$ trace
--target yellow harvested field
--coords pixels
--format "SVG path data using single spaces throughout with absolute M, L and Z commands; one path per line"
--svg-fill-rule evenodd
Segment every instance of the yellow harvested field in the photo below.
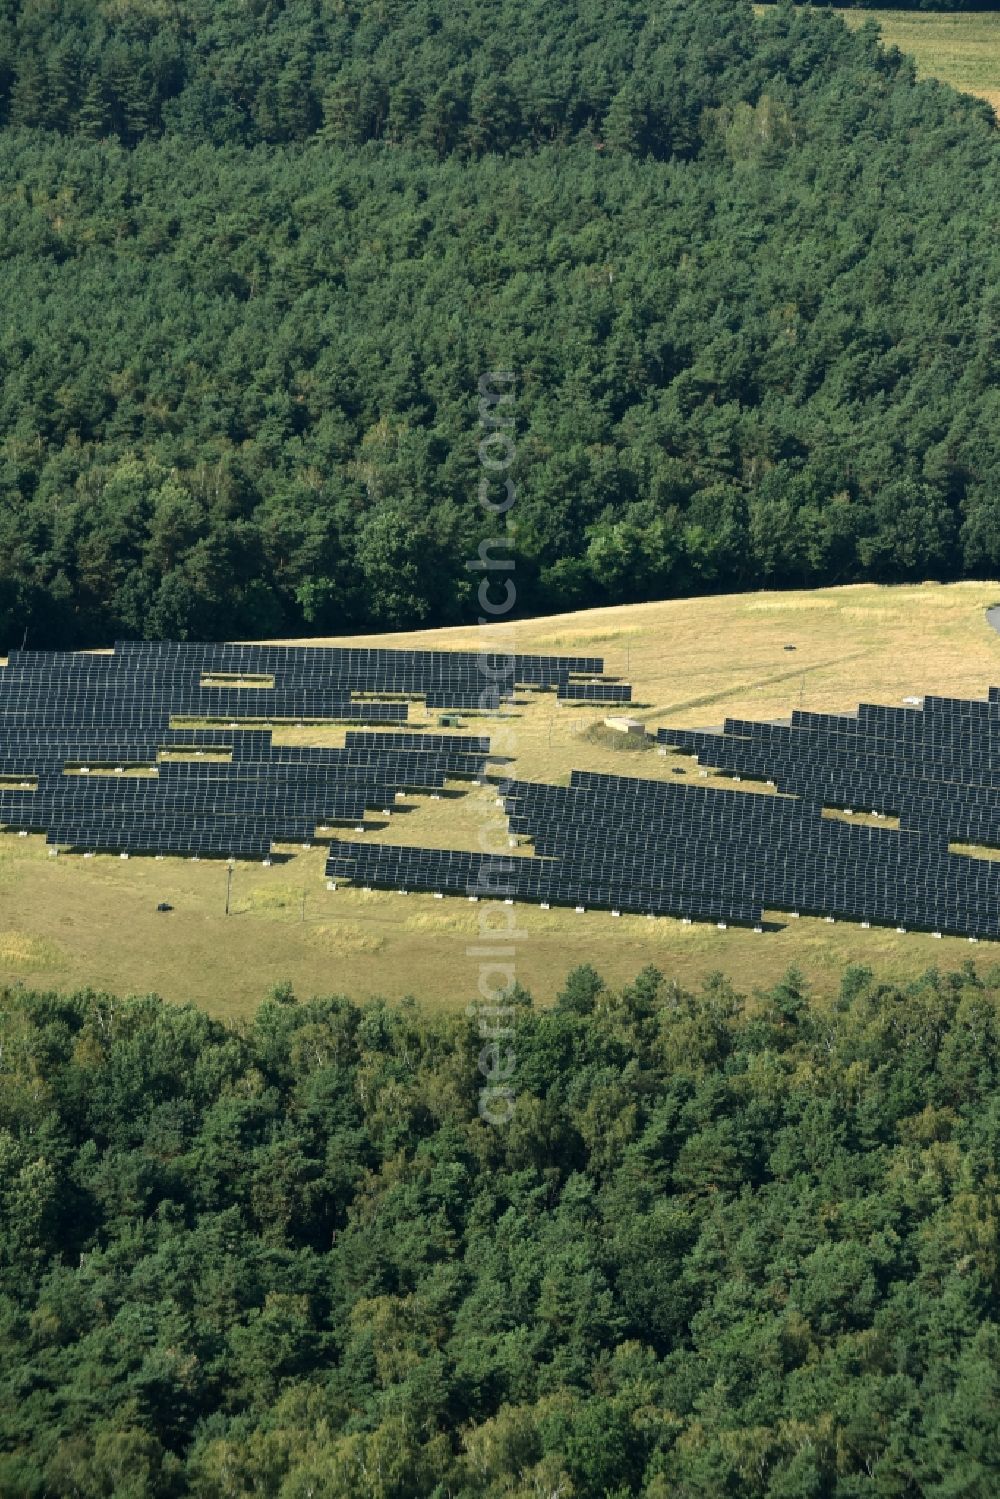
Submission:
M 675 921 L 492 904 L 351 889 L 326 890 L 324 844 L 287 850 L 271 867 L 242 863 L 233 870 L 231 915 L 225 916 L 227 868 L 219 861 L 48 855 L 43 837 L 0 836 L 0 980 L 69 989 L 86 985 L 195 1001 L 216 1014 L 231 1015 L 252 1011 L 270 986 L 289 980 L 298 993 L 407 994 L 445 1005 L 462 1006 L 476 995 L 483 932 L 516 923 L 515 977 L 546 999 L 573 965 L 588 960 L 612 981 L 625 981 L 648 962 L 687 985 L 721 969 L 743 988 L 767 985 L 797 963 L 823 995 L 832 991 L 845 964 L 855 961 L 900 977 L 974 958 L 985 967 L 1000 961 L 998 946 L 803 919 L 766 933 Z M 658 602 L 527 621 L 488 634 L 473 627 L 376 638 L 379 644 L 604 655 L 606 669 L 634 683 L 634 715 L 649 725 L 713 726 L 726 716 L 785 717 L 794 707 L 849 712 L 862 700 L 893 704 L 927 692 L 981 697 L 1000 676 L 1000 637 L 987 625 L 985 610 L 1000 601 L 1000 583 L 884 588 L 873 586 Z M 496 750 L 513 758 L 510 770 L 521 778 L 565 781 L 575 766 L 642 776 L 696 775 L 692 761 L 627 747 L 602 730 L 600 712 L 557 705 L 554 694 L 522 694 L 505 720 L 488 722 Z M 370 816 L 368 838 L 432 846 L 506 849 L 506 825 L 493 788 L 454 783 L 440 799 L 410 795 L 388 819 Z M 287 739 L 318 744 L 343 743 L 343 729 L 302 728 L 282 731 Z M 414 703 L 412 721 L 437 725 Z M 324 643 L 375 643 L 358 637 Z

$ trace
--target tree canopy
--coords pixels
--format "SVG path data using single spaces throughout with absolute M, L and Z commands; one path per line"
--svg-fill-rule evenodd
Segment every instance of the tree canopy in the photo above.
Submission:
M 226 3 L 19 5 L 0 5 L 0 297 L 0 645 L 79 646 L 123 636 L 225 637 L 451 623 L 476 613 L 467 562 L 492 524 L 478 503 L 479 377 L 491 368 L 513 369 L 516 505 L 510 516 L 520 605 L 532 611 L 746 587 L 994 574 L 1000 561 L 997 359 L 1000 259 L 994 227 L 1000 145 L 989 106 L 915 79 L 912 63 L 827 13 L 780 6 L 759 22 L 742 0 L 596 5 L 480 0 L 476 4 Z
M 11 1499 L 73 1495 L 398 1499 L 560 1494 L 570 1499 L 739 1495 L 744 1499 L 995 1493 L 999 1477 L 998 970 L 981 979 L 970 966 L 898 989 L 850 968 L 834 1005 L 814 1004 L 793 972 L 775 990 L 744 999 L 719 978 L 688 994 L 650 969 L 616 991 L 580 968 L 548 1008 L 514 995 L 515 1115 L 498 1128 L 477 1113 L 479 1035 L 473 1018 L 332 998 L 300 1003 L 283 987 L 246 1023 L 228 1025 L 158 1000 L 4 991 L 0 1004 L 0 1490 Z

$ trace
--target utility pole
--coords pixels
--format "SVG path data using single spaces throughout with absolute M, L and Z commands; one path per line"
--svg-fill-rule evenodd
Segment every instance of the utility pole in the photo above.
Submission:
M 301 905 L 301 922 L 305 923 L 306 897 L 306 890 L 303 886 Z
M 225 910 L 225 914 L 228 918 L 231 908 L 231 894 L 233 870 L 233 864 L 231 858 L 227 863 L 227 884 Z

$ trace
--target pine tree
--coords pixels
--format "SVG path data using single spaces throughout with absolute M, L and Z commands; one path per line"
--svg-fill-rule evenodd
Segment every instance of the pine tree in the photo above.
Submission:
M 130 144 L 137 142 L 150 132 L 155 112 L 155 105 L 151 83 L 144 71 L 131 72 L 120 95 L 125 135 Z
M 47 95 L 45 107 L 45 123 L 53 129 L 68 130 L 78 96 L 80 71 L 79 60 L 70 48 L 63 48 L 52 55 L 47 68 Z
M 631 154 L 639 154 L 644 147 L 645 113 L 632 85 L 626 85 L 613 99 L 605 116 L 603 132 L 605 142 L 611 149 Z
M 28 53 L 21 63 L 12 89 L 10 108 L 10 123 L 16 126 L 36 126 L 44 123 L 48 104 L 48 83 L 45 70 L 38 57 L 33 53 Z
M 108 125 L 108 109 L 104 88 L 100 77 L 94 73 L 86 86 L 77 115 L 76 126 L 78 133 L 87 138 L 95 140 L 106 136 Z
M 290 61 L 278 78 L 276 90 L 276 106 L 279 132 L 282 139 L 291 140 L 303 140 L 315 133 L 320 123 L 321 111 L 310 81 L 310 66 L 307 58 L 298 55 Z

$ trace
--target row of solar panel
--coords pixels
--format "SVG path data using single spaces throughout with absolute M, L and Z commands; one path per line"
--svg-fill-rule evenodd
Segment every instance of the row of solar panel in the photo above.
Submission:
M 245 758 L 282 752 L 287 746 L 274 745 L 271 729 L 233 726 L 227 728 L 171 727 L 151 731 L 141 739 L 123 741 L 114 728 L 72 727 L 48 736 L 40 743 L 33 729 L 0 726 L 0 750 L 34 747 L 47 751 L 52 748 L 71 750 L 82 742 L 103 750 L 124 742 L 148 749 L 147 758 L 154 758 L 157 752 L 189 749 L 228 750 Z M 490 745 L 489 737 L 400 731 L 346 730 L 344 748 L 369 752 L 444 752 L 455 755 L 487 756 Z
M 998 735 L 991 729 L 972 732 L 967 726 L 956 732 L 937 730 L 933 725 L 927 728 L 922 738 L 911 736 L 904 738 L 873 734 L 857 729 L 850 733 L 837 726 L 824 728 L 817 726 L 802 728 L 766 723 L 751 723 L 726 718 L 722 733 L 764 744 L 794 743 L 799 745 L 835 749 L 916 760 L 973 752 L 980 747 L 985 751 L 996 748 Z
M 349 739 L 343 748 L 322 748 L 272 743 L 269 730 L 256 735 L 233 729 L 205 743 L 184 744 L 170 736 L 153 734 L 140 738 L 125 738 L 117 732 L 102 735 L 76 734 L 54 736 L 37 745 L 28 739 L 9 742 L 0 734 L 0 753 L 24 752 L 45 762 L 68 760 L 78 763 L 81 747 L 93 752 L 95 763 L 108 763 L 101 756 L 120 764 L 114 757 L 119 751 L 131 759 L 137 757 L 145 764 L 153 764 L 160 755 L 181 757 L 162 761 L 165 768 L 178 765 L 209 767 L 220 762 L 206 756 L 230 754 L 234 763 L 251 763 L 261 766 L 304 763 L 332 766 L 354 764 L 365 765 L 387 760 L 403 763 L 449 763 L 458 771 L 481 772 L 488 759 L 487 753 L 462 749 L 452 751 L 439 739 L 440 748 L 362 746 Z
M 201 703 L 181 705 L 133 701 L 126 699 L 69 703 L 61 700 L 9 710 L 0 703 L 0 735 L 8 728 L 36 728 L 40 730 L 94 726 L 112 729 L 132 725 L 166 729 L 171 717 L 221 719 L 229 722 L 258 716 L 263 723 L 282 719 L 289 722 L 319 721 L 373 723 L 406 723 L 408 716 L 408 703 L 359 701 L 340 706 L 308 710 L 299 702 L 290 703 L 286 712 L 279 711 L 273 704 L 266 712 L 261 708 L 253 714 L 245 711 L 245 705 L 220 705 Z
M 952 740 L 930 738 L 922 742 L 910 740 L 903 741 L 858 733 L 845 733 L 840 730 L 798 729 L 780 725 L 762 724 L 751 726 L 727 720 L 722 731 L 690 730 L 678 728 L 661 728 L 656 733 L 661 744 L 686 743 L 707 748 L 731 738 L 742 744 L 756 744 L 764 746 L 798 746 L 803 754 L 813 750 L 843 751 L 855 755 L 862 753 L 882 759 L 899 759 L 913 763 L 943 762 L 967 754 L 986 756 L 996 753 L 997 740 L 980 735 L 972 736 L 967 732 Z
M 186 658 L 214 664 L 237 663 L 240 669 L 265 673 L 292 663 L 314 666 L 341 664 L 351 667 L 364 665 L 404 663 L 430 670 L 437 666 L 466 665 L 492 673 L 512 671 L 516 680 L 527 684 L 542 675 L 563 672 L 586 675 L 603 675 L 604 665 L 601 657 L 543 656 L 515 653 L 412 650 L 388 648 L 242 645 L 229 643 L 153 642 L 122 641 L 115 644 L 115 655 L 133 658 Z M 8 656 L 12 664 L 19 664 L 26 653 L 14 651 Z
M 896 745 L 880 746 L 867 739 L 848 744 L 814 739 L 810 742 L 773 734 L 756 736 L 702 735 L 685 740 L 679 732 L 664 735 L 662 743 L 686 747 L 689 753 L 710 755 L 714 751 L 737 750 L 744 754 L 756 753 L 760 758 L 787 755 L 806 763 L 847 763 L 854 765 L 867 760 L 872 765 L 925 779 L 987 785 L 998 770 L 997 750 L 978 742 L 957 747 L 934 746 L 916 750 Z
M 279 813 L 286 809 L 314 816 L 316 824 L 360 820 L 367 807 L 377 808 L 392 807 L 396 786 L 374 779 L 360 784 L 342 783 L 328 787 L 299 785 L 282 788 L 231 785 L 214 788 L 210 799 L 185 788 L 157 788 L 130 795 L 128 785 L 93 790 L 91 794 L 70 793 L 43 788 L 34 791 L 0 790 L 0 820 L 5 826 L 43 830 L 65 812 L 91 807 L 126 817 L 172 812 L 193 816 L 202 813 L 235 815 L 238 810 Z
M 569 682 L 558 686 L 557 699 L 563 701 L 587 701 L 621 704 L 631 702 L 632 690 L 631 685 L 619 683 L 582 682 Z
M 358 730 L 348 730 L 345 736 L 345 746 L 352 747 L 393 750 L 398 749 L 444 750 L 454 753 L 466 752 L 486 755 L 490 748 L 489 736 L 474 736 L 412 732 L 385 732 Z
M 791 716 L 791 727 L 838 727 L 849 731 L 851 724 L 870 735 L 903 739 L 910 737 L 919 738 L 930 729 L 946 732 L 977 723 L 987 730 L 998 722 L 998 704 L 991 700 L 976 703 L 969 700 L 947 699 L 926 699 L 924 708 L 896 708 L 870 704 L 860 704 L 856 715 L 831 715 L 805 710 L 794 710 Z
M 441 786 L 446 772 L 436 768 L 355 767 L 325 774 L 306 773 L 301 767 L 279 767 L 246 777 L 194 775 L 179 777 L 162 775 L 143 776 L 39 774 L 35 779 L 36 790 L 51 796 L 70 797 L 114 796 L 124 800 L 183 793 L 192 797 L 226 794 L 227 789 L 252 788 L 262 794 L 290 794 L 294 788 L 334 789 L 371 785 L 390 785 L 402 791 L 409 785 Z M 26 795 L 31 794 L 17 787 L 1 787 L 0 796 Z M 294 775 L 278 773 L 280 769 L 297 771 Z M 222 771 L 232 768 L 227 764 L 217 767 Z
M 421 689 L 421 685 L 487 685 L 496 683 L 510 689 L 513 684 L 508 674 L 480 669 L 474 658 L 447 662 L 426 669 L 399 661 L 350 666 L 330 666 L 291 664 L 266 672 L 241 671 L 190 659 L 155 659 L 83 655 L 58 661 L 42 655 L 38 659 L 4 667 L 2 675 L 11 682 L 30 683 L 85 681 L 161 682 L 173 684 L 193 684 L 215 680 L 249 691 L 265 690 L 272 685 L 290 687 L 333 686 L 341 683 L 347 690 L 358 684 L 372 683 L 377 691 L 382 684 L 397 681 Z M 569 673 L 559 670 L 551 686 L 569 680 Z
M 650 914 L 711 915 L 715 920 L 758 921 L 761 914 L 751 901 L 700 892 L 694 894 L 651 886 L 645 891 L 632 882 L 619 885 L 602 877 L 576 877 L 571 873 L 550 869 L 545 863 L 525 858 L 505 860 L 495 856 L 454 851 L 352 843 L 339 840 L 332 845 L 326 871 L 331 878 L 349 878 L 360 884 L 392 889 L 421 890 L 498 899 L 516 899 L 557 904 L 607 906 Z
M 194 673 L 151 673 L 134 676 L 123 671 L 95 673 L 55 672 L 19 676 L 0 670 L 0 701 L 28 701 L 60 690 L 73 697 L 102 694 L 189 699 L 215 692 L 229 692 L 239 703 L 271 702 L 275 696 L 296 694 L 304 698 L 333 696 L 348 701 L 360 695 L 426 697 L 429 693 L 439 697 L 451 695 L 476 701 L 479 697 L 511 699 L 514 687 L 465 676 L 451 675 L 422 679 L 381 675 L 343 679 L 309 677 L 276 680 L 272 683 L 237 682 Z M 584 687 L 612 684 L 580 684 Z M 559 691 L 564 691 L 565 683 L 560 682 Z
M 131 828 L 70 824 L 49 830 L 46 843 L 56 848 L 76 849 L 88 852 L 105 852 L 216 857 L 239 859 L 267 858 L 273 847 L 270 835 L 242 827 L 229 831 L 214 829 L 208 831 L 194 830 L 188 823 L 180 830 L 161 828 Z
M 259 689 L 244 692 L 237 688 L 159 683 L 154 681 L 122 682 L 103 680 L 97 683 L 69 681 L 58 683 L 10 683 L 0 671 L 0 710 L 11 711 L 17 707 L 50 703 L 54 690 L 58 689 L 60 700 L 68 704 L 117 702 L 124 699 L 130 702 L 165 704 L 175 713 L 204 708 L 211 704 L 224 704 L 238 711 L 262 708 L 283 712 L 287 704 L 293 713 L 298 703 L 304 712 L 316 707 L 340 707 L 353 701 L 349 692 L 331 691 Z
M 215 680 L 247 693 L 279 689 L 295 690 L 338 689 L 346 692 L 399 693 L 420 696 L 431 690 L 456 690 L 471 693 L 482 690 L 500 691 L 510 697 L 516 684 L 513 676 L 479 669 L 472 665 L 444 665 L 434 668 L 411 667 L 397 663 L 351 668 L 313 668 L 297 665 L 262 673 L 228 669 L 225 663 L 219 666 L 151 662 L 133 666 L 127 661 L 110 658 L 98 667 L 87 663 L 34 668 L 9 668 L 11 678 L 27 682 L 66 680 L 156 682 L 178 686 Z M 558 688 L 571 680 L 565 671 L 525 673 L 531 679 L 521 684 L 530 687 Z
M 1000 772 L 984 772 L 975 779 L 953 780 L 941 775 L 918 775 L 908 766 L 895 761 L 888 764 L 872 756 L 816 755 L 797 757 L 786 749 L 770 754 L 755 747 L 743 747 L 736 741 L 699 753 L 699 763 L 714 770 L 759 779 L 769 779 L 779 790 L 791 790 L 793 780 L 798 791 L 809 785 L 826 788 L 840 783 L 872 788 L 877 801 L 870 804 L 882 810 L 893 810 L 892 802 L 901 798 L 914 798 L 988 806 L 1000 806 Z M 869 801 L 861 801 L 858 806 L 869 806 Z

